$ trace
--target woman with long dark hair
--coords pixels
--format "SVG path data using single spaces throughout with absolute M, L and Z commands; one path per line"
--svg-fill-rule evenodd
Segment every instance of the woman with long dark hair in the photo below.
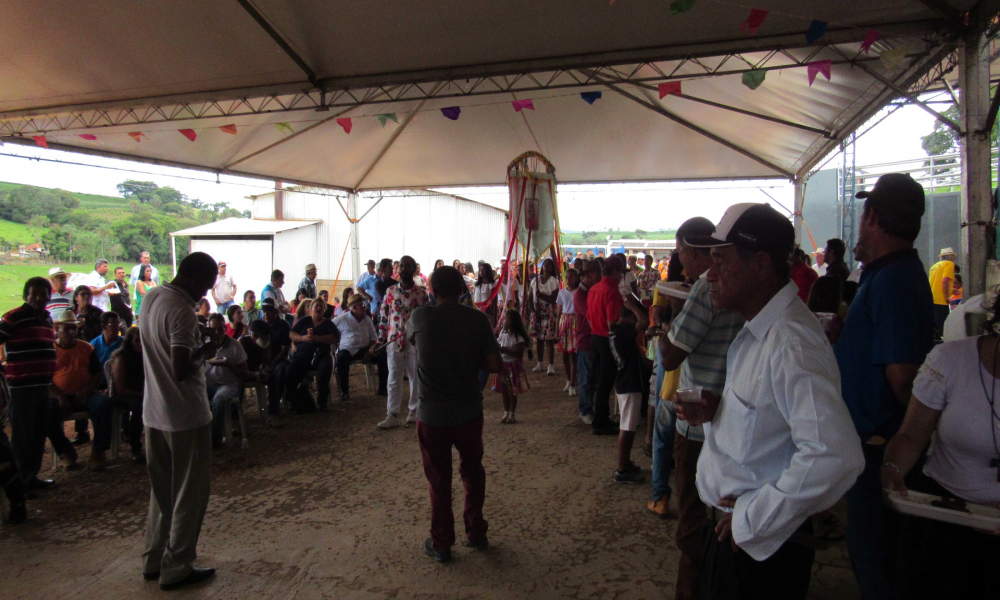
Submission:
M 434 266 L 432 272 L 437 270 L 439 267 L 444 266 L 444 261 L 441 259 L 437 259 L 434 264 Z
M 497 324 L 498 314 L 497 298 L 493 295 L 493 291 L 497 284 L 493 269 L 489 263 L 484 263 L 480 265 L 478 277 L 473 288 L 473 301 L 477 309 L 482 310 L 490 320 L 491 326 L 495 329 Z M 489 300 L 488 304 L 485 303 Z
M 78 329 L 78 339 L 88 342 L 102 335 L 102 329 L 100 321 L 102 311 L 91 304 L 93 295 L 89 287 L 85 285 L 81 285 L 74 289 L 74 312 L 80 322 Z
M 136 295 L 135 314 L 137 318 L 140 312 L 141 305 L 145 295 L 151 290 L 157 286 L 156 282 L 152 280 L 152 270 L 150 265 L 141 265 L 137 282 L 136 283 Z

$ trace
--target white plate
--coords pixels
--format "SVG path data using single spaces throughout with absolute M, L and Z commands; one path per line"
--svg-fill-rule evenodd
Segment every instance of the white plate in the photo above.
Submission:
M 905 497 L 896 492 L 887 493 L 888 500 L 899 512 L 909 515 L 923 517 L 954 524 L 967 526 L 982 530 L 994 530 L 1000 527 L 1000 509 L 967 502 L 965 506 L 969 513 L 933 506 L 932 502 L 942 499 L 939 497 L 910 490 Z
M 689 297 L 690 286 L 681 282 L 666 282 L 662 281 L 656 283 L 656 289 L 660 294 L 680 299 L 685 300 Z

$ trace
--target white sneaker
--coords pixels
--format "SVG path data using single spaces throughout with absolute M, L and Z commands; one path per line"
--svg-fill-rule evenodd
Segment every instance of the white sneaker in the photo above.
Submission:
M 592 425 L 593 423 L 594 418 L 592 414 L 588 414 L 584 415 L 581 415 L 581 420 L 587 425 Z
M 538 362 L 534 368 L 533 367 L 532 372 L 541 372 L 543 367 L 541 362 Z
M 388 429 L 397 427 L 401 425 L 400 421 L 396 415 L 392 415 L 390 414 L 381 422 L 377 424 L 377 427 L 381 429 Z
M 569 396 L 571 396 L 572 397 L 577 395 L 577 391 L 576 388 L 571 386 L 569 389 Z
M 570 388 L 570 383 L 571 382 L 567 381 L 564 386 L 563 390 L 561 391 L 568 391 L 572 388 Z
M 548 376 L 552 376 L 556 374 L 555 370 L 552 364 L 547 365 L 547 374 Z
M 408 415 L 406 419 L 406 423 L 408 424 L 412 424 L 416 423 L 417 418 L 416 417 L 416 410 L 412 410 L 408 412 Z

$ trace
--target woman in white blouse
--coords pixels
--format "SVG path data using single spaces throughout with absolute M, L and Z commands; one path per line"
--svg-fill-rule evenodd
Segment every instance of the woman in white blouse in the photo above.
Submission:
M 494 289 L 497 285 L 497 281 L 490 263 L 482 263 L 479 268 L 478 279 L 475 281 L 473 289 L 473 298 L 476 308 L 484 312 L 490 320 L 491 325 L 496 329 L 498 314 L 498 310 L 497 297 L 493 296 Z
M 960 510 L 966 502 L 1000 507 L 1000 328 L 1000 319 L 996 318 L 990 323 L 991 335 L 941 344 L 928 355 L 917 376 L 902 427 L 887 447 L 882 473 L 884 489 L 906 495 L 908 483 L 915 490 L 945 498 L 945 507 Z M 897 598 L 984 598 L 998 596 L 995 576 L 1000 560 L 1000 527 L 991 532 L 919 517 L 906 517 L 901 531 Z M 911 472 L 935 435 L 933 447 L 922 470 Z
M 531 326 L 531 333 L 535 337 L 538 362 L 533 370 L 538 373 L 542 370 L 546 355 L 543 351 L 548 350 L 547 375 L 556 375 L 553 364 L 556 340 L 558 336 L 558 318 L 556 302 L 560 288 L 559 279 L 556 275 L 554 261 L 548 257 L 542 263 L 537 277 L 531 283 L 532 301 Z

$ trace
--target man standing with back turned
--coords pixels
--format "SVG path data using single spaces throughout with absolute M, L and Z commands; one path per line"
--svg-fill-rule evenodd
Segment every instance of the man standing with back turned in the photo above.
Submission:
M 206 253 L 194 252 L 183 260 L 173 281 L 153 289 L 144 297 L 140 327 L 145 369 L 144 420 L 146 431 L 147 467 L 152 486 L 143 559 L 143 573 L 146 580 L 159 579 L 161 589 L 170 590 L 200 582 L 212 576 L 216 570 L 194 568 L 192 564 L 197 556 L 196 548 L 210 493 L 212 444 L 211 431 L 212 416 L 206 392 L 204 361 L 214 356 L 218 346 L 211 331 L 201 328 L 194 310 L 195 302 L 206 294 L 216 281 L 218 268 L 214 260 Z
M 434 271 L 430 280 L 437 302 L 436 306 L 424 306 L 415 310 L 406 329 L 407 338 L 417 349 L 419 388 L 419 403 L 417 407 L 417 433 L 425 475 L 429 483 L 432 513 L 431 536 L 424 543 L 424 552 L 439 562 L 449 562 L 455 538 L 451 493 L 452 487 L 452 445 L 457 449 L 460 457 L 459 470 L 466 492 L 464 518 L 467 547 L 481 549 L 488 548 L 487 523 L 483 516 L 486 476 L 483 464 L 483 407 L 479 369 L 498 374 L 502 366 L 499 346 L 485 313 L 459 304 L 459 297 L 467 291 L 462 275 L 454 268 L 445 266 Z
M 789 257 L 794 243 L 794 230 L 788 219 L 766 204 L 743 203 L 729 207 L 711 236 L 685 238 L 686 245 L 711 248 L 712 265 L 706 277 L 715 308 L 732 310 L 748 320 L 728 348 L 725 384 L 721 398 L 703 390 L 701 403 L 678 402 L 678 417 L 692 424 L 705 423 L 705 440 L 697 465 L 697 489 L 712 513 L 705 527 L 704 566 L 701 590 L 702 599 L 805 599 L 809 587 L 814 550 L 801 542 L 811 535 L 811 515 L 831 507 L 853 483 L 863 466 L 860 445 L 840 393 L 840 383 L 833 353 L 819 322 L 797 295 L 799 289 L 789 278 Z

